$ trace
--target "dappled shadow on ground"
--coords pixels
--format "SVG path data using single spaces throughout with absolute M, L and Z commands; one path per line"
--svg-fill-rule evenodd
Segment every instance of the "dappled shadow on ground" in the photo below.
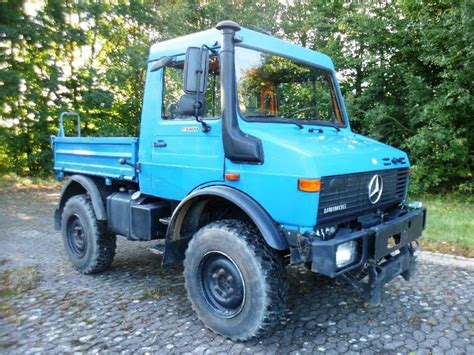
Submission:
M 59 192 L 55 190 L 47 190 L 24 190 L 17 192 L 0 193 L 0 204 L 2 213 L 0 215 L 0 225 L 7 227 L 18 223 L 22 223 L 26 221 L 31 221 L 39 218 L 44 219 L 48 218 L 51 224 L 53 212 L 59 198 Z

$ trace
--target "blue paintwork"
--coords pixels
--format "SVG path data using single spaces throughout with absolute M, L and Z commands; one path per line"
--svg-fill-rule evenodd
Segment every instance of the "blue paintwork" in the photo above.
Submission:
M 240 182 L 228 182 L 228 184 L 244 191 L 255 199 L 270 213 L 276 221 L 293 229 L 297 227 L 310 228 L 316 224 L 316 214 L 319 198 L 318 193 L 310 193 L 297 191 L 297 178 L 317 178 L 334 175 L 406 167 L 409 163 L 392 166 L 383 166 L 382 157 L 407 157 L 404 152 L 371 139 L 355 134 L 348 129 L 343 129 L 339 132 L 332 128 L 323 128 L 324 133 L 308 133 L 307 128 L 301 130 L 293 124 L 248 123 L 242 120 L 241 125 L 243 131 L 258 137 L 262 140 L 265 156 L 265 163 L 261 165 L 235 164 L 226 160 L 226 171 L 239 172 L 241 176 Z M 375 157 L 376 165 L 371 161 Z
M 330 57 L 322 53 L 305 48 L 264 34 L 259 32 L 252 31 L 248 29 L 242 28 L 243 29 L 237 33 L 243 39 L 239 46 L 251 49 L 264 51 L 275 55 L 284 56 L 294 60 L 310 64 L 332 71 L 334 71 L 334 65 Z
M 169 199 L 181 200 L 199 185 L 212 181 L 223 181 L 224 156 L 221 132 L 221 120 L 208 120 L 212 130 L 208 133 L 203 133 L 201 124 L 194 119 L 162 120 L 161 115 L 162 107 L 162 88 L 163 70 L 147 74 L 141 125 L 141 132 L 139 154 L 139 160 L 141 164 L 140 183 L 141 192 Z M 154 142 L 159 140 L 166 142 L 167 146 L 160 148 L 154 147 Z M 152 66 L 151 62 L 148 67 Z
M 141 192 L 169 199 L 182 200 L 192 192 L 206 186 L 227 185 L 240 190 L 250 196 L 264 208 L 276 222 L 293 229 L 308 230 L 316 224 L 316 213 L 319 200 L 318 194 L 301 192 L 297 189 L 297 178 L 319 178 L 323 176 L 389 169 L 409 166 L 408 158 L 404 152 L 371 139 L 358 135 L 351 131 L 346 111 L 337 81 L 335 85 L 342 113 L 347 125 L 338 132 L 331 127 L 323 127 L 323 133 L 309 133 L 307 127 L 301 130 L 293 124 L 259 123 L 246 121 L 239 117 L 239 123 L 242 130 L 260 139 L 263 145 L 265 161 L 263 165 L 235 164 L 224 158 L 221 129 L 221 120 L 208 120 L 212 128 L 211 133 L 203 133 L 200 124 L 193 119 L 161 120 L 163 76 L 163 71 L 149 72 L 154 61 L 165 55 L 182 55 L 188 47 L 205 45 L 219 49 L 221 37 L 219 31 L 213 29 L 156 44 L 151 47 L 147 72 L 141 122 L 140 145 L 136 138 L 72 138 L 56 137 L 54 141 L 56 171 L 83 173 L 117 179 L 132 179 L 139 182 Z M 248 29 L 243 29 L 237 34 L 243 38 L 240 46 L 283 56 L 323 68 L 335 74 L 333 62 L 328 56 Z M 117 164 L 118 157 L 127 157 L 133 163 L 138 160 L 142 166 L 138 177 L 131 167 Z M 406 163 L 389 166 L 384 166 L 381 159 L 385 157 L 406 157 Z M 226 182 L 223 177 L 226 171 L 240 173 L 241 179 L 237 182 Z M 164 140 L 168 146 L 161 148 L 154 147 L 153 141 Z
M 54 170 L 59 176 L 65 173 L 73 173 L 105 177 L 122 180 L 137 181 L 138 177 L 134 169 L 127 165 L 118 164 L 121 157 L 134 164 L 138 161 L 138 138 L 126 137 L 106 137 L 102 138 L 70 137 L 52 137 L 53 150 L 54 154 Z
M 220 43 L 221 39 L 221 35 L 219 31 L 215 29 L 211 29 L 205 31 L 199 32 L 157 43 L 151 46 L 148 60 L 153 61 L 165 56 L 172 56 L 186 53 L 185 52 L 188 47 L 199 47 L 205 44 L 210 47 L 214 47 L 216 43 Z

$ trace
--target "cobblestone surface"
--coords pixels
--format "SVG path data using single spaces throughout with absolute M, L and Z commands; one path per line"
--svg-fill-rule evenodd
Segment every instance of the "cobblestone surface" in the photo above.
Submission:
M 0 272 L 5 275 L 15 269 L 31 267 L 38 271 L 39 279 L 35 289 L 17 295 L 0 297 L 0 353 L 95 351 L 225 353 L 266 353 L 283 352 L 302 353 L 325 352 L 329 354 L 395 352 L 474 354 L 474 272 L 471 259 L 450 264 L 440 255 L 424 255 L 421 259 L 418 276 L 408 283 L 399 278 L 386 286 L 383 305 L 366 309 L 350 287 L 332 280 L 319 277 L 301 268 L 289 268 L 290 289 L 288 313 L 272 333 L 261 338 L 244 343 L 234 343 L 207 330 L 193 313 L 187 300 L 180 268 L 164 269 L 160 267 L 161 259 L 147 251 L 148 243 L 133 243 L 119 238 L 117 255 L 111 269 L 97 276 L 84 276 L 73 270 L 66 257 L 60 236 L 52 227 L 52 212 L 58 196 L 57 191 L 0 193 Z

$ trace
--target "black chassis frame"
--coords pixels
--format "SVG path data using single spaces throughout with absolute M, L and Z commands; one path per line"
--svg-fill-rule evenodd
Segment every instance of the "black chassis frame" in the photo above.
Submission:
M 415 271 L 416 258 L 414 253 L 418 245 L 418 240 L 425 227 L 426 217 L 426 208 L 410 209 L 405 207 L 396 209 L 387 214 L 381 215 L 375 213 L 358 220 L 363 227 L 359 230 L 352 230 L 348 228 L 340 228 L 334 237 L 328 240 L 323 240 L 314 234 L 301 234 L 285 229 L 283 231 L 290 245 L 290 264 L 306 263 L 311 265 L 311 271 L 334 278 L 339 277 L 353 286 L 364 298 L 368 304 L 380 304 L 383 285 L 400 275 L 407 280 L 411 278 Z M 357 241 L 357 256 L 353 262 L 339 269 L 336 264 L 336 253 L 338 246 L 352 240 Z

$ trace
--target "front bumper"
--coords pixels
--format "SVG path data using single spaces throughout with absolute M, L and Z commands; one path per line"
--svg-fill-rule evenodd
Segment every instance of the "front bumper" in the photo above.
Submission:
M 296 235 L 290 243 L 291 247 L 291 263 L 310 263 L 312 271 L 331 277 L 341 277 L 354 286 L 365 298 L 368 303 L 379 303 L 383 285 L 399 275 L 408 280 L 413 273 L 415 266 L 414 246 L 420 237 L 425 226 L 426 208 L 420 208 L 411 210 L 397 210 L 387 217 L 383 223 L 378 224 L 355 231 L 348 229 L 340 229 L 334 238 L 329 240 L 322 240 L 310 236 Z M 355 241 L 357 246 L 355 256 L 352 262 L 342 267 L 338 267 L 336 261 L 336 253 L 338 246 L 350 241 Z

